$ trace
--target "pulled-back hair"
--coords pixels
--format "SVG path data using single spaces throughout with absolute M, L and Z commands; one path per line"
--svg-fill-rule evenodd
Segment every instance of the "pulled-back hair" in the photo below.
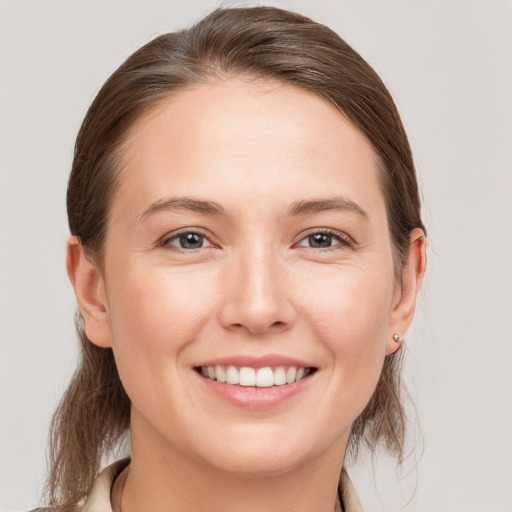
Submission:
M 119 166 L 123 145 L 135 121 L 179 90 L 214 80 L 235 77 L 276 81 L 310 91 L 332 104 L 364 134 L 374 148 L 380 167 L 380 184 L 385 198 L 396 276 L 399 281 L 409 245 L 409 236 L 412 229 L 423 226 L 420 215 L 420 202 L 413 161 L 406 134 L 391 96 L 373 68 L 332 30 L 300 15 L 271 7 L 218 9 L 189 29 L 157 37 L 134 53 L 110 77 L 99 92 L 88 111 L 78 135 L 67 195 L 69 225 L 90 260 L 103 272 L 103 251 L 109 214 L 119 182 Z M 89 492 L 103 459 L 119 445 L 130 426 L 130 401 L 120 381 L 112 350 L 96 346 L 86 338 L 82 317 L 77 313 L 77 326 L 81 347 L 79 363 L 71 382 L 54 416 L 51 428 L 49 456 L 50 470 L 47 486 L 50 505 L 62 510 L 72 510 Z M 354 453 L 363 442 L 372 449 L 382 442 L 401 461 L 405 434 L 405 416 L 400 396 L 400 351 L 386 357 L 378 384 L 368 405 L 353 424 L 349 449 Z

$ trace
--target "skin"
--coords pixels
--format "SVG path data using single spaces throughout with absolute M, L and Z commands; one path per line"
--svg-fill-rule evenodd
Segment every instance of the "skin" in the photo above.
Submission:
M 95 345 L 113 348 L 123 385 L 132 401 L 132 462 L 122 497 L 122 511 L 202 511 L 206 503 L 209 511 L 333 511 L 335 506 L 336 489 L 352 423 L 368 402 L 376 386 L 385 356 L 399 349 L 393 333 L 405 334 L 410 324 L 424 268 L 424 234 L 418 229 L 412 232 L 408 261 L 400 283 L 395 278 L 385 205 L 374 150 L 364 136 L 333 107 L 312 94 L 281 84 L 230 79 L 179 92 L 137 121 L 125 146 L 120 186 L 111 209 L 102 272 L 88 261 L 74 236 L 68 242 L 68 270 L 85 323 L 87 336 Z M 271 353 L 302 359 L 318 369 L 300 393 L 274 408 L 259 410 L 238 407 L 209 392 L 193 368 L 203 360 L 236 355 L 260 356 Z M 154 208 L 166 200 L 186 197 L 216 203 L 225 211 L 222 215 L 185 208 Z M 336 207 L 290 214 L 290 209 L 302 201 L 327 201 L 337 199 Z M 202 248 L 182 248 L 176 234 L 183 231 L 204 235 Z M 327 230 L 327 247 L 312 247 L 310 235 Z M 114 490 L 114 507 L 120 503 L 119 489 Z

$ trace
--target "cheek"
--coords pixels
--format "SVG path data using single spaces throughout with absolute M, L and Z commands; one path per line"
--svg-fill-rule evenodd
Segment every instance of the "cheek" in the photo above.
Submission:
M 369 399 L 377 383 L 385 356 L 386 342 L 393 295 L 392 266 L 388 272 L 377 265 L 370 271 L 358 267 L 340 269 L 339 273 L 331 272 L 328 279 L 321 279 L 317 275 L 316 286 L 323 282 L 322 291 L 309 297 L 307 314 L 311 317 L 309 324 L 315 329 L 315 336 L 322 340 L 331 356 L 332 370 L 336 376 L 336 384 L 359 396 L 359 400 Z M 305 283 L 305 289 L 311 289 L 312 284 Z
M 180 371 L 179 364 L 181 355 L 196 338 L 204 320 L 210 316 L 211 302 L 206 299 L 212 296 L 209 290 L 205 290 L 204 280 L 190 272 L 186 273 L 163 271 L 158 267 L 146 269 L 124 267 L 120 264 L 115 271 L 110 274 L 112 286 L 108 288 L 109 316 L 113 342 L 113 348 L 121 378 L 130 396 L 137 393 L 136 386 L 147 386 L 158 387 L 157 377 L 165 379 L 170 375 Z
M 387 328 L 393 297 L 393 281 L 391 271 L 386 271 L 378 265 L 369 265 L 372 269 L 356 266 L 333 269 L 302 279 L 301 302 L 313 318 L 311 323 L 326 334 L 328 339 L 346 346 L 361 345 L 355 341 L 365 340 L 364 345 L 371 345 L 380 341 L 385 342 L 377 336 Z
M 199 318 L 203 315 L 209 304 L 207 297 L 211 296 L 209 290 L 205 289 L 205 280 L 195 272 L 169 272 L 158 267 L 150 268 L 120 268 L 117 274 L 113 272 L 111 282 L 115 285 L 109 288 L 109 315 L 111 319 L 114 340 L 123 343 L 123 336 L 149 347 L 162 341 L 166 347 L 175 348 L 180 338 L 186 339 L 192 337 Z
M 164 425 L 172 425 L 182 408 L 182 402 L 188 395 L 184 377 L 187 348 L 194 343 L 205 323 L 212 317 L 211 304 L 212 290 L 205 288 L 205 276 L 197 275 L 189 270 L 171 272 L 161 266 L 143 266 L 132 263 L 124 265 L 117 259 L 118 265 L 109 273 L 111 286 L 107 290 L 114 353 L 120 378 L 134 408 L 144 416 Z M 171 391 L 179 389 L 179 393 Z

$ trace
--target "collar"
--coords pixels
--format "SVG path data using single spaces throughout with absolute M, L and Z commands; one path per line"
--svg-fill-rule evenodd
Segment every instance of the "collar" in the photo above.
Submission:
M 116 478 L 130 462 L 130 459 L 122 459 L 112 464 L 103 470 L 97 478 L 86 502 L 80 512 L 112 512 L 110 497 L 112 486 Z M 363 512 L 361 504 L 358 498 L 353 485 L 345 469 L 343 468 L 340 479 L 340 486 L 341 494 L 346 512 Z

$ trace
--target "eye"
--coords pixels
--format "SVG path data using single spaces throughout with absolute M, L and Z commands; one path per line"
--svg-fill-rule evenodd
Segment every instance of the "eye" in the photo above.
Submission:
M 208 239 L 203 235 L 199 233 L 190 231 L 179 233 L 165 240 L 163 243 L 164 246 L 170 246 L 186 250 L 196 250 L 201 248 L 208 247 L 212 246 Z
M 299 242 L 296 246 L 320 249 L 326 249 L 338 246 L 351 246 L 351 243 L 348 237 L 344 236 L 340 233 L 327 230 L 319 231 L 310 234 L 301 240 Z

